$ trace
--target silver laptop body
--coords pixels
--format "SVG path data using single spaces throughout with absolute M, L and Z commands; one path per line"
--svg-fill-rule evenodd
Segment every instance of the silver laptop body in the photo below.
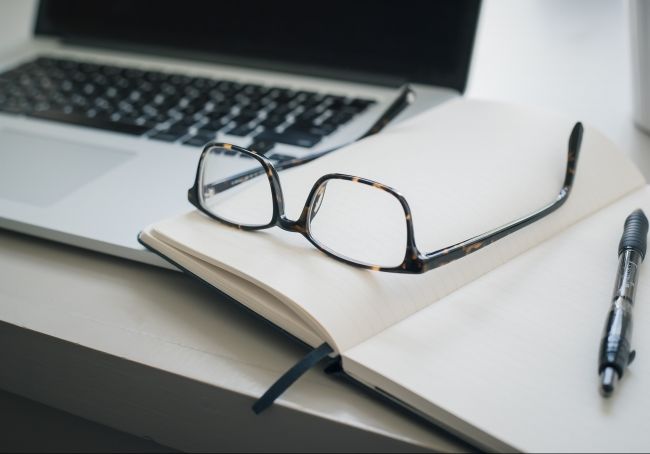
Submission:
M 123 42 L 95 44 L 95 37 L 69 40 L 66 33 L 54 37 L 47 27 L 59 29 L 66 23 L 43 26 L 43 22 L 60 16 L 56 0 L 42 1 L 35 20 L 38 33 L 27 43 L 0 56 L 0 227 L 159 266 L 169 266 L 137 243 L 137 233 L 148 224 L 192 209 L 185 196 L 193 181 L 206 130 L 214 131 L 209 138 L 244 146 L 272 142 L 267 157 L 300 157 L 358 139 L 395 99 L 400 83 L 409 80 L 408 73 L 400 80 L 391 73 L 392 83 L 367 81 L 347 69 L 338 77 L 336 65 L 324 72 L 329 77 L 319 76 L 317 70 L 300 70 L 300 65 L 274 64 L 265 60 L 257 67 L 248 55 L 242 64 L 230 54 L 226 56 L 188 53 L 191 58 L 181 58 L 177 47 L 151 50 L 145 46 L 127 45 Z M 154 80 L 158 77 L 186 80 L 200 88 L 191 92 L 204 102 L 183 114 L 184 96 L 172 98 L 174 106 L 164 105 L 152 122 L 143 112 L 154 112 L 156 93 L 148 93 L 150 100 L 131 102 L 144 95 L 132 87 L 112 101 L 110 109 L 122 109 L 117 114 L 105 110 L 98 114 L 108 88 L 93 83 L 106 81 L 100 71 L 107 74 L 133 74 Z M 417 100 L 402 116 L 408 116 L 457 96 L 465 85 L 478 8 L 476 1 L 459 8 L 448 5 L 466 15 L 465 48 L 457 51 L 466 53 L 460 78 L 463 86 L 450 88 L 414 81 Z M 213 86 L 229 86 L 232 82 L 242 94 L 237 100 L 246 100 L 246 93 L 263 90 L 251 117 L 242 117 L 247 103 L 235 107 L 220 119 L 224 127 L 208 128 L 217 106 L 234 100 L 219 98 L 212 103 L 206 93 Z M 307 111 L 316 126 L 330 127 L 323 136 L 293 136 L 285 142 L 279 131 L 292 131 Z M 350 111 L 349 106 L 361 106 L 338 125 L 330 126 L 326 121 L 339 113 L 332 107 L 341 104 L 343 113 Z M 262 126 L 275 110 L 284 112 L 288 119 L 280 125 Z M 133 129 L 123 121 L 136 104 L 138 118 L 130 118 Z M 436 65 L 431 56 L 423 52 L 421 66 Z M 101 18 L 103 2 L 82 2 L 95 5 Z M 201 7 L 190 2 L 178 2 L 174 6 Z M 345 4 L 331 6 L 346 15 Z M 61 122 L 58 111 L 66 108 L 70 107 Z M 391 8 L 405 8 L 409 5 L 391 3 Z M 369 14 L 364 20 L 386 20 Z M 237 123 L 237 118 L 254 119 L 246 123 Z M 123 119 L 102 126 L 123 114 Z M 58 104 L 49 100 L 48 95 L 59 100 Z M 155 2 L 163 9 L 166 2 Z

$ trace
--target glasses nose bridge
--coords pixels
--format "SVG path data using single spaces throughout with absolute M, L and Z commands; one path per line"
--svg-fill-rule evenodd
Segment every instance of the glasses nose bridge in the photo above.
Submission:
M 292 220 L 283 215 L 279 219 L 278 226 L 284 230 L 292 232 L 296 232 L 306 234 L 307 232 L 306 228 L 304 224 L 301 220 Z

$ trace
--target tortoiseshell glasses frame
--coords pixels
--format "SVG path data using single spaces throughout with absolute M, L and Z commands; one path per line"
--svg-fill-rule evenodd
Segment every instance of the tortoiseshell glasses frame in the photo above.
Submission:
M 300 216 L 296 221 L 286 218 L 283 194 L 277 170 L 269 159 L 253 151 L 230 144 L 210 143 L 205 146 L 200 159 L 195 182 L 188 192 L 188 200 L 201 211 L 210 217 L 222 223 L 244 230 L 260 230 L 277 226 L 287 231 L 300 233 L 317 248 L 332 258 L 355 266 L 372 270 L 399 273 L 422 273 L 436 268 L 466 256 L 539 220 L 556 210 L 566 202 L 572 189 L 583 135 L 582 123 L 576 123 L 569 137 L 566 169 L 563 185 L 555 199 L 545 206 L 530 214 L 487 232 L 430 253 L 422 253 L 416 246 L 411 210 L 405 198 L 394 189 L 377 182 L 356 176 L 335 173 L 324 175 L 316 181 L 311 190 Z M 398 200 L 404 212 L 406 227 L 406 240 L 404 257 L 400 265 L 392 267 L 385 267 L 359 262 L 339 254 L 320 244 L 311 234 L 310 222 L 318 207 L 319 197 L 328 181 L 338 179 L 375 187 L 390 194 Z M 200 193 L 202 168 L 205 157 L 216 148 L 221 148 L 230 152 L 238 152 L 258 161 L 264 169 L 270 184 L 272 196 L 273 212 L 271 220 L 266 225 L 254 226 L 237 224 L 216 215 L 203 205 Z

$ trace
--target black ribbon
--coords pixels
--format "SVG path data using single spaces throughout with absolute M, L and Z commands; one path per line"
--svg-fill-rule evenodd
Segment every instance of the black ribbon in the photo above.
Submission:
M 280 377 L 255 403 L 252 408 L 255 413 L 259 414 L 273 404 L 276 399 L 281 395 L 298 379 L 305 373 L 323 359 L 334 351 L 327 343 L 324 343 L 313 350 Z

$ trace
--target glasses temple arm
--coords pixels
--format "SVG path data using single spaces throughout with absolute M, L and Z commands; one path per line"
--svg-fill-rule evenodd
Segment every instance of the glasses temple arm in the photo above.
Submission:
M 362 139 L 375 134 L 381 131 L 405 109 L 415 101 L 415 93 L 410 86 L 407 84 L 401 87 L 400 93 L 389 107 L 384 112 L 379 118 L 369 129 L 366 133 L 361 136 L 358 140 Z
M 267 172 L 262 168 L 254 170 L 241 172 L 230 177 L 220 182 L 205 185 L 205 189 L 209 191 L 214 194 L 220 193 L 254 178 L 261 175 L 263 175 Z
M 567 157 L 567 164 L 563 186 L 554 201 L 542 208 L 524 217 L 485 233 L 440 250 L 425 254 L 424 263 L 424 271 L 438 267 L 466 256 L 518 230 L 531 224 L 556 210 L 566 202 L 573 185 L 583 133 L 583 125 L 578 122 L 574 127 L 570 136 Z

